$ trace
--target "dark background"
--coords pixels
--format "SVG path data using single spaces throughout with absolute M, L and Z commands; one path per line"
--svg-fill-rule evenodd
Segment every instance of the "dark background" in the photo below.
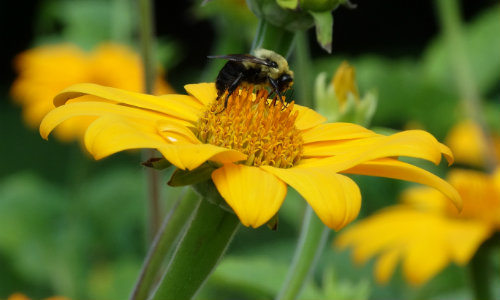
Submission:
M 434 5 L 432 1 L 407 1 L 391 0 L 389 1 L 351 1 L 358 5 L 358 9 L 349 9 L 341 7 L 334 12 L 333 54 L 340 53 L 352 55 L 370 52 L 383 54 L 387 56 L 408 56 L 417 55 L 427 43 L 439 30 L 434 13 Z M 155 1 L 156 33 L 160 36 L 166 35 L 182 42 L 185 60 L 176 68 L 193 68 L 204 65 L 207 56 L 210 52 L 214 33 L 211 23 L 207 20 L 199 21 L 192 16 L 190 8 L 193 1 Z M 9 86 L 14 78 L 14 73 L 12 69 L 12 58 L 18 53 L 30 47 L 34 36 L 37 10 L 40 1 L 3 1 L 0 13 L 0 27 L 3 31 L 1 36 L 4 41 L 1 48 L 0 77 L 1 84 Z M 480 10 L 497 2 L 492 0 L 476 0 L 474 1 L 462 1 L 463 16 L 466 21 Z M 326 55 L 311 41 L 311 47 L 313 55 Z M 176 71 L 175 67 L 172 72 Z

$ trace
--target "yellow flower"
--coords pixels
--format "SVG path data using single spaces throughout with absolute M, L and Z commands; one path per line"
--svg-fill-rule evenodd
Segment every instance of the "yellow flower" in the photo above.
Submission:
M 388 136 L 383 136 L 357 125 L 346 123 L 324 123 L 325 118 L 313 110 L 291 103 L 285 109 L 280 104 L 267 99 L 267 92 L 261 89 L 255 94 L 244 88 L 229 98 L 228 106 L 224 110 L 224 101 L 216 101 L 217 93 L 214 83 L 203 83 L 184 86 L 189 95 L 176 95 L 153 96 L 90 84 L 78 84 L 64 90 L 53 100 L 57 108 L 47 114 L 40 126 L 41 137 L 46 138 L 55 127 L 66 120 L 79 116 L 92 116 L 96 118 L 87 129 L 84 140 L 87 150 L 98 159 L 123 150 L 137 148 L 155 148 L 170 162 L 181 170 L 195 170 L 206 162 L 217 169 L 211 173 L 211 178 L 221 195 L 245 226 L 258 227 L 270 220 L 278 211 L 285 197 L 288 184 L 300 193 L 311 206 L 322 221 L 331 228 L 338 230 L 356 218 L 360 209 L 361 199 L 359 188 L 351 179 L 340 172 L 397 178 L 427 184 L 440 190 L 460 207 L 460 198 L 456 191 L 444 180 L 420 168 L 397 160 L 398 156 L 416 157 L 439 163 L 443 154 L 451 164 L 452 155 L 448 148 L 440 143 L 431 135 L 423 131 L 407 131 Z
M 337 69 L 329 85 L 326 81 L 327 73 L 320 73 L 315 80 L 315 102 L 318 111 L 329 119 L 327 121 L 357 123 L 355 124 L 365 125 L 369 124 L 377 107 L 377 97 L 375 93 L 371 92 L 365 93 L 361 98 L 358 90 L 356 80 L 356 73 L 355 68 L 350 65 L 344 60 Z
M 24 294 L 20 293 L 13 293 L 15 294 L 11 294 L 7 300 L 32 300 Z M 68 300 L 70 299 L 65 297 L 59 296 L 51 296 L 53 297 L 43 298 L 46 300 Z
M 356 78 L 355 71 L 354 67 L 350 66 L 346 61 L 343 61 L 337 70 L 333 78 L 331 83 L 334 89 L 335 94 L 337 101 L 339 101 L 341 109 L 347 101 L 349 93 L 351 94 L 356 102 L 359 102 L 359 95 L 356 83 Z
M 101 45 L 89 54 L 72 44 L 62 44 L 43 46 L 28 50 L 18 55 L 15 60 L 15 67 L 19 75 L 11 89 L 12 98 L 23 107 L 23 118 L 28 125 L 34 128 L 38 127 L 43 117 L 54 108 L 52 100 L 56 94 L 69 85 L 81 82 L 91 82 L 129 90 L 139 92 L 143 90 L 143 71 L 140 57 L 131 50 L 123 46 L 109 43 Z M 61 140 L 68 141 L 82 135 L 94 117 L 82 117 L 68 121 L 57 129 L 56 134 Z M 156 94 L 162 94 L 174 92 L 159 75 L 156 84 Z
M 354 248 L 353 257 L 356 263 L 362 263 L 379 253 L 375 266 L 375 277 L 381 283 L 386 283 L 390 278 L 399 260 L 402 260 L 402 270 L 407 280 L 415 286 L 424 283 L 452 262 L 461 265 L 467 264 L 480 245 L 496 231 L 500 231 L 500 168 L 493 176 L 475 171 L 455 169 L 450 171 L 448 181 L 459 193 L 463 201 L 463 209 L 459 214 L 454 207 L 450 207 L 449 202 L 441 193 L 427 187 L 417 187 L 408 189 L 402 196 L 402 203 L 386 209 L 355 224 L 346 230 L 337 238 L 335 245 L 342 248 L 349 246 Z
M 445 141 L 446 144 L 450 147 L 454 154 L 455 158 L 458 163 L 462 163 L 474 166 L 485 166 L 485 154 L 488 146 L 485 142 L 485 139 L 482 135 L 480 127 L 472 121 L 466 120 L 456 125 L 449 133 Z M 490 139 L 488 142 L 493 146 L 493 153 L 500 161 L 500 137 L 496 136 L 497 137 L 486 137 Z

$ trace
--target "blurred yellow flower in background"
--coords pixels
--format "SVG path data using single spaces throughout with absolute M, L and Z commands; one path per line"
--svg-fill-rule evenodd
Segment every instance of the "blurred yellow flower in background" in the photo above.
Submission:
M 427 132 L 417 130 L 400 132 L 389 136 L 380 135 L 361 126 L 348 123 L 325 123 L 325 118 L 309 108 L 289 103 L 286 107 L 267 99 L 267 91 L 259 89 L 255 95 L 251 89 L 243 89 L 231 96 L 226 109 L 223 101 L 217 101 L 217 92 L 214 83 L 185 85 L 188 95 L 176 95 L 152 96 L 91 84 L 80 84 L 69 87 L 56 96 L 53 103 L 58 107 L 47 114 L 40 126 L 41 137 L 46 138 L 55 127 L 69 119 L 79 116 L 92 116 L 96 118 L 88 127 L 84 138 L 86 149 L 98 159 L 126 149 L 155 148 L 171 163 L 181 170 L 193 170 L 204 166 L 209 169 L 207 181 L 212 179 L 220 194 L 245 226 L 259 227 L 276 215 L 286 195 L 287 184 L 297 190 L 311 206 L 323 223 L 335 230 L 342 228 L 357 217 L 361 203 L 361 194 L 355 182 L 340 172 L 394 178 L 422 183 L 436 188 L 448 196 L 460 208 L 460 198 L 456 191 L 445 181 L 429 172 L 407 163 L 397 160 L 398 155 L 424 159 L 438 164 L 443 154 L 450 164 L 453 160 L 450 150 Z
M 60 44 L 41 46 L 26 51 L 20 54 L 15 58 L 14 65 L 18 75 L 11 88 L 11 94 L 16 103 L 20 104 L 23 109 L 23 118 L 28 125 L 34 128 L 38 127 L 43 117 L 55 107 L 52 102 L 55 95 L 69 85 L 82 82 L 92 82 L 137 92 L 143 91 L 143 69 L 140 56 L 130 49 L 122 45 L 107 43 L 99 45 L 94 51 L 88 53 L 72 44 Z M 85 129 L 94 118 L 90 117 L 81 117 L 68 121 L 57 129 L 55 133 L 58 138 L 64 141 L 72 140 L 82 135 Z M 156 83 L 156 89 L 155 94 L 164 94 L 174 92 L 159 74 Z
M 20 293 L 13 293 L 15 294 L 11 294 L 7 300 L 32 300 L 24 294 Z M 59 296 L 50 296 L 52 297 L 44 298 L 44 300 L 68 300 L 70 299 L 65 297 Z
M 493 153 L 499 162 L 500 160 L 500 136 L 489 136 L 489 146 L 485 141 L 480 128 L 477 124 L 470 120 L 466 120 L 459 123 L 452 128 L 445 140 L 445 144 L 448 145 L 454 154 L 456 162 L 474 166 L 484 166 L 486 162 L 485 159 L 486 148 L 493 146 Z
M 402 203 L 385 209 L 355 224 L 341 233 L 335 242 L 336 247 L 344 248 L 349 246 L 353 248 L 353 257 L 356 263 L 363 263 L 372 257 L 378 255 L 375 266 L 375 278 L 381 283 L 387 283 L 400 259 L 402 263 L 402 270 L 409 283 L 416 285 L 423 284 L 452 262 L 461 265 L 467 264 L 481 244 L 495 232 L 500 231 L 500 168 L 492 175 L 470 170 L 455 169 L 449 172 L 448 181 L 461 194 L 464 209 L 460 212 L 449 205 L 448 201 L 441 193 L 426 187 L 410 188 L 402 194 Z

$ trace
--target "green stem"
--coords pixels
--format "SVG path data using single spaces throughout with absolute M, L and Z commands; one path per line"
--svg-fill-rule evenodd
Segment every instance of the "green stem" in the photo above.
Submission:
M 133 25 L 131 21 L 132 20 L 131 11 L 131 5 L 130 1 L 116 0 L 112 0 L 111 3 L 112 7 L 111 14 L 111 23 L 110 21 L 111 29 L 111 34 L 112 40 L 128 45 L 131 41 Z
M 308 204 L 304 218 L 298 243 L 291 266 L 284 283 L 276 299 L 296 299 L 308 277 L 312 271 L 317 260 L 321 254 L 328 236 L 329 230 L 315 214 L 311 207 Z
M 159 285 L 151 299 L 191 299 L 197 292 L 223 255 L 238 228 L 239 222 L 238 218 L 233 214 L 229 213 L 203 199 L 195 213 L 192 221 L 183 238 L 177 248 L 164 276 L 162 277 Z
M 156 76 L 156 64 L 154 58 L 154 47 L 155 39 L 154 41 L 153 22 L 153 8 L 151 0 L 139 0 L 140 20 L 140 30 L 141 50 L 142 58 L 144 69 L 144 88 L 145 92 L 149 94 L 153 94 L 154 88 L 154 80 Z
M 156 76 L 156 64 L 154 58 L 154 45 L 153 20 L 153 9 L 151 0 L 139 0 L 140 20 L 140 42 L 143 66 L 144 68 L 144 91 L 148 94 L 153 94 L 154 90 L 154 83 Z M 159 178 L 158 171 L 152 168 L 148 168 L 146 171 L 146 175 L 148 184 L 149 214 L 149 236 L 152 240 L 158 231 L 160 224 L 160 205 Z M 145 160 L 155 156 L 154 150 L 144 150 L 143 153 Z
M 471 279 L 471 283 L 474 294 L 474 299 L 486 300 L 493 299 L 492 289 L 490 288 L 491 284 L 491 272 L 492 274 L 490 255 L 493 249 L 497 250 L 498 248 L 499 234 L 493 236 L 487 241 L 481 245 L 469 264 L 469 271 Z
M 464 39 L 459 5 L 458 0 L 440 0 L 435 1 L 445 40 L 447 44 L 450 55 L 451 62 L 454 69 L 452 73 L 455 77 L 456 84 L 463 102 L 465 110 L 471 120 L 480 126 L 483 139 L 486 144 L 484 156 L 487 162 L 487 167 L 492 173 L 498 164 L 496 157 L 493 151 L 494 147 L 489 136 L 485 120 L 481 112 L 482 112 L 479 92 L 467 56 Z
M 164 219 L 162 226 L 155 239 L 151 247 L 145 260 L 140 274 L 130 298 L 132 300 L 142 300 L 147 299 L 158 276 L 158 272 L 163 263 L 167 258 L 169 253 L 173 251 L 175 244 L 174 244 L 181 234 L 189 221 L 191 216 L 200 202 L 199 197 L 192 189 L 188 189 L 183 198 L 179 200 L 175 206 Z
M 285 57 L 289 57 L 293 48 L 292 46 L 294 39 L 295 34 L 291 32 L 273 25 L 262 19 L 260 19 L 258 24 L 256 36 L 252 44 L 252 53 L 255 49 L 262 48 L 272 50 L 280 54 Z
M 216 32 L 218 32 L 211 54 L 215 54 L 219 55 L 221 54 L 244 53 L 248 51 L 246 48 L 245 41 L 241 34 L 241 26 L 230 26 L 227 20 L 216 20 Z M 217 76 L 226 61 L 220 60 L 212 59 L 207 61 L 207 65 L 202 74 L 200 82 L 213 81 Z M 238 34 L 234 33 L 238 29 Z
M 301 76 L 297 78 L 296 82 L 298 94 L 295 98 L 300 100 L 299 104 L 303 105 L 307 107 L 314 108 L 315 104 L 313 100 L 313 88 L 314 78 L 313 74 L 309 47 L 309 43 L 307 37 L 307 32 L 301 31 L 296 33 L 296 42 L 295 40 L 296 50 L 295 56 L 296 68 L 295 73 Z

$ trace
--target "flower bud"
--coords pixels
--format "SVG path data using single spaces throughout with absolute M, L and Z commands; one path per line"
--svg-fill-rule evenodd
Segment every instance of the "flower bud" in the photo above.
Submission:
M 304 10 L 312 11 L 317 12 L 327 11 L 331 11 L 335 9 L 341 4 L 342 4 L 347 1 L 341 0 L 300 0 L 300 8 Z
M 359 95 L 357 87 L 355 80 L 355 69 L 351 66 L 345 61 L 338 67 L 338 68 L 333 78 L 331 83 L 334 88 L 336 98 L 342 108 L 344 106 L 350 93 L 356 102 L 359 102 Z
M 313 26 L 314 24 L 313 18 L 305 11 L 301 10 L 293 3 L 291 5 L 279 5 L 276 0 L 247 0 L 247 4 L 250 9 L 259 19 L 263 19 L 275 26 L 291 31 L 299 31 L 306 30 Z
M 315 83 L 315 99 L 317 108 L 320 113 L 327 117 L 328 121 L 333 122 L 348 122 L 360 124 L 365 126 L 369 124 L 376 108 L 377 102 L 377 98 L 375 94 L 371 92 L 367 93 L 361 100 L 357 87 L 355 73 L 355 69 L 344 61 L 338 68 L 328 86 L 326 83 L 326 73 L 319 74 Z

